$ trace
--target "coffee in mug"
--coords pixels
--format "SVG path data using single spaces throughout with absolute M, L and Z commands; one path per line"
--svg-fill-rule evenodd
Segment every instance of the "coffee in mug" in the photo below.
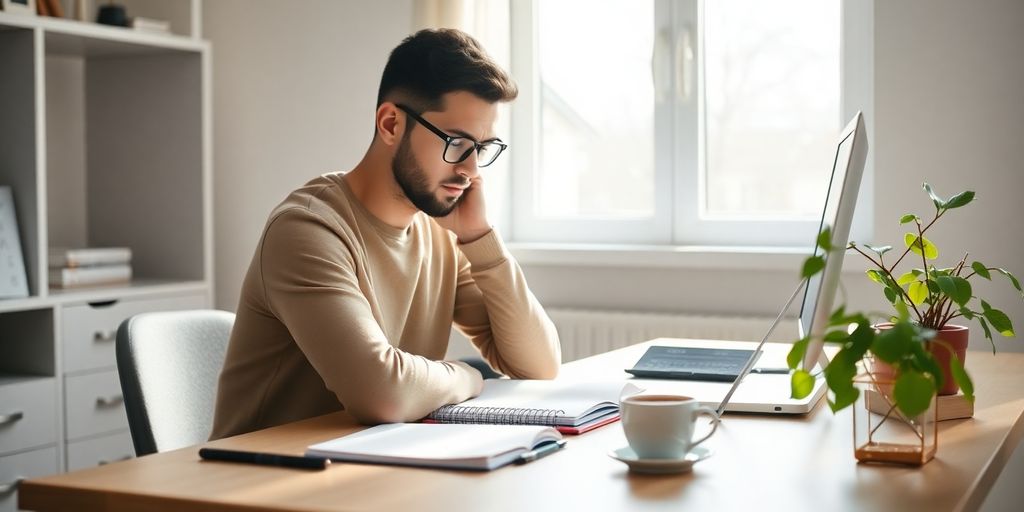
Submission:
M 676 395 L 634 395 L 620 400 L 621 422 L 629 445 L 640 458 L 678 459 L 683 457 L 694 447 L 710 438 L 716 430 L 719 418 L 713 409 L 700 405 L 698 401 L 691 397 Z M 697 440 L 693 439 L 696 421 L 699 415 L 708 415 L 711 419 L 711 429 L 709 433 Z

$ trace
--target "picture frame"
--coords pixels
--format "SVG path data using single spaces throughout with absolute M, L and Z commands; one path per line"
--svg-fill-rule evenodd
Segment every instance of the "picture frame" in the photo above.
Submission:
M 36 0 L 0 0 L 0 9 L 5 13 L 36 16 Z
M 25 298 L 29 294 L 27 277 L 19 234 L 19 226 L 17 221 L 12 190 L 10 186 L 0 186 L 0 299 Z

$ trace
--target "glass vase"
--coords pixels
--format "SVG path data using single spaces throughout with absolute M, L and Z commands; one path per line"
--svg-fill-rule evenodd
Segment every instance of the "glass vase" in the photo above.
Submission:
M 855 378 L 854 382 L 860 392 L 857 401 L 853 406 L 853 430 L 855 458 L 861 462 L 888 463 L 920 466 L 933 459 L 937 449 L 937 417 L 936 398 L 932 396 L 928 410 L 910 419 L 895 407 L 892 392 L 895 382 L 895 377 L 887 365 L 880 367 L 868 364 Z

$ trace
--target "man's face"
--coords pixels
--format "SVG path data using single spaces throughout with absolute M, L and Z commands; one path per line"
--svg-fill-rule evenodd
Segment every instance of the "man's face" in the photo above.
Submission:
M 421 125 L 407 114 L 405 118 L 412 128 L 406 130 L 397 148 L 392 163 L 393 175 L 404 194 L 416 208 L 433 217 L 447 216 L 456 206 L 478 172 L 475 152 L 462 162 L 453 164 L 444 161 L 445 141 Z M 498 107 L 467 92 L 451 92 L 444 96 L 446 109 L 441 112 L 422 112 L 421 117 L 452 137 L 467 137 L 478 142 L 494 138 L 493 131 Z

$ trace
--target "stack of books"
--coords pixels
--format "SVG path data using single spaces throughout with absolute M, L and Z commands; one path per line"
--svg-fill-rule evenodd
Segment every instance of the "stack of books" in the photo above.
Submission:
M 131 22 L 131 28 L 139 31 L 163 34 L 170 34 L 170 21 L 140 17 L 134 17 Z
M 127 284 L 132 280 L 132 269 L 131 265 L 132 253 L 129 247 L 109 247 L 107 248 L 80 248 L 76 249 L 58 248 L 51 248 L 49 256 L 49 283 L 52 288 L 71 288 L 104 285 Z

